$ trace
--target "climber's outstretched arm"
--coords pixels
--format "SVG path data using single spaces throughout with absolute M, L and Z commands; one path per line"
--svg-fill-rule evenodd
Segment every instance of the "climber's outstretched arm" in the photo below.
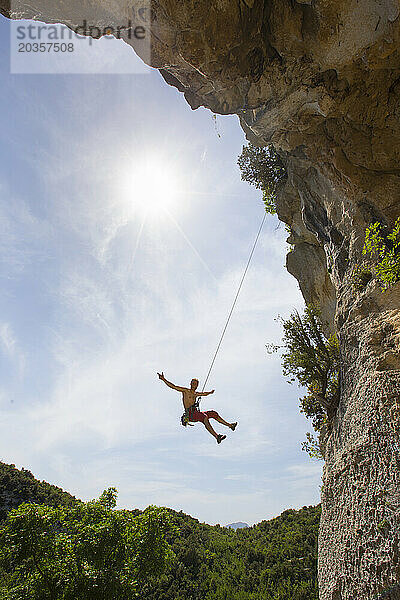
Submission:
M 208 392 L 201 392 L 197 393 L 196 391 L 196 396 L 207 396 L 214 393 L 215 391 L 216 390 L 212 390 Z
M 160 380 L 161 380 L 169 387 L 177 391 L 184 392 L 182 391 L 186 391 L 187 388 L 177 386 L 171 382 L 168 381 L 164 376 L 163 372 L 161 373 L 157 373 L 158 376 Z

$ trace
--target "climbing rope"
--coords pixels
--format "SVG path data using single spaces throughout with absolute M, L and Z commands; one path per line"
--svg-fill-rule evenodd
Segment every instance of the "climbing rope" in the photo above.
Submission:
M 264 224 L 267 213 L 264 210 L 264 215 L 253 245 L 250 255 L 245 268 L 235 297 L 232 305 L 226 322 L 224 327 L 216 350 L 214 355 L 203 386 L 202 391 L 203 392 L 206 386 L 220 348 L 228 326 L 241 290 L 244 281 L 248 270 L 256 247 Z

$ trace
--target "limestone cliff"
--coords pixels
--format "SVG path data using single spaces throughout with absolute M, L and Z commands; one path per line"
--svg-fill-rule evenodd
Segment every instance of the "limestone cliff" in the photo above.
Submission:
M 146 13 L 152 41 L 151 64 L 159 69 L 167 82 L 182 91 L 193 109 L 203 105 L 220 114 L 236 113 L 249 139 L 259 145 L 273 144 L 287 165 L 288 179 L 278 193 L 278 216 L 291 226 L 294 249 L 287 257 L 287 268 L 298 280 L 305 299 L 320 304 L 327 329 L 338 331 L 343 361 L 340 402 L 326 446 L 319 557 L 320 600 L 371 600 L 375 598 L 400 598 L 400 439 L 400 284 L 383 293 L 372 279 L 361 291 L 354 286 L 354 267 L 363 261 L 361 253 L 366 226 L 376 220 L 391 228 L 400 211 L 400 0 L 182 0 L 153 0 L 151 12 Z M 16 0 L 11 4 L 0 0 L 4 14 L 16 18 L 34 18 L 76 26 L 85 18 L 92 23 L 116 23 L 131 16 L 132 6 L 146 3 L 123 0 Z

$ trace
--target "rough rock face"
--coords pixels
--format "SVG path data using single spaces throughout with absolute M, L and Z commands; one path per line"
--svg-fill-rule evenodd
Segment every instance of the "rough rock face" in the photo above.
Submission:
M 376 220 L 391 228 L 400 213 L 400 11 L 399 0 L 241 0 L 154 0 L 146 18 L 152 35 L 152 65 L 159 68 L 166 81 L 183 92 L 192 109 L 203 105 L 218 113 L 236 113 L 249 139 L 259 145 L 273 144 L 287 165 L 288 179 L 278 194 L 278 216 L 291 226 L 294 249 L 287 257 L 287 269 L 297 278 L 306 301 L 320 304 L 327 330 L 338 331 L 343 361 L 340 404 L 330 433 L 325 442 L 326 452 L 320 544 L 319 575 L 321 600 L 371 600 L 375 598 L 400 598 L 400 439 L 400 284 L 383 293 L 373 280 L 360 291 L 354 284 L 354 267 L 363 261 L 361 253 L 366 227 Z M 37 18 L 49 22 L 61 21 L 76 27 L 85 18 L 94 25 L 121 21 L 131 16 L 132 6 L 146 3 L 123 0 L 16 0 L 11 4 L 0 0 L 3 13 L 16 18 Z

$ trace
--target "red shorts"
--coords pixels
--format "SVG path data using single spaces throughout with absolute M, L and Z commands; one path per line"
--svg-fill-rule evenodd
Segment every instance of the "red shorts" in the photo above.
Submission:
M 219 415 L 218 414 L 215 410 L 202 411 L 196 410 L 192 411 L 190 417 L 190 421 L 195 422 L 200 422 L 204 423 L 205 418 L 207 417 L 208 419 L 212 418 L 216 419 Z

